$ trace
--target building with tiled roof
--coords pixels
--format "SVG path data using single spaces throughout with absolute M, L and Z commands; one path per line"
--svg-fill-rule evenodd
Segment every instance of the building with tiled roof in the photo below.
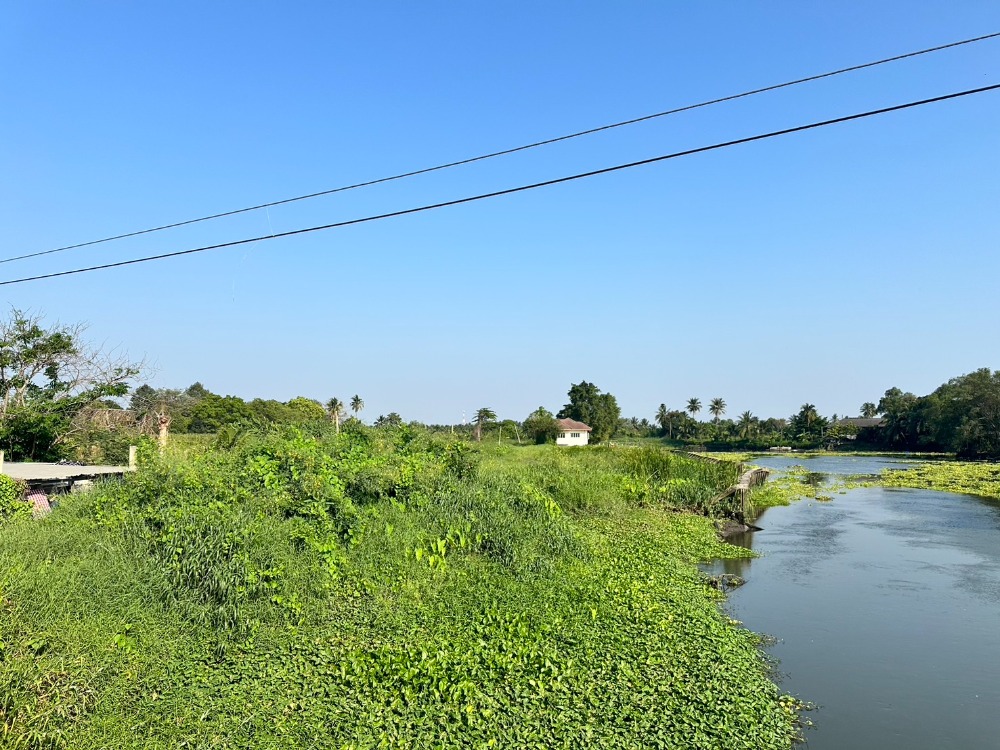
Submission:
M 556 419 L 558 430 L 556 441 L 556 445 L 577 446 L 586 446 L 589 442 L 589 435 L 593 428 L 581 422 L 567 418 Z

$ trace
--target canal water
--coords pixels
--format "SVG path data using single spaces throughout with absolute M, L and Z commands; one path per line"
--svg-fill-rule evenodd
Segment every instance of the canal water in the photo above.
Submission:
M 1000 748 L 1000 503 L 963 495 L 922 490 L 863 488 L 831 494 L 832 502 L 807 500 L 763 512 L 756 524 L 764 529 L 731 540 L 761 552 L 763 557 L 742 561 L 717 561 L 711 572 L 733 572 L 747 579 L 745 586 L 730 592 L 726 609 L 750 629 L 778 639 L 766 650 L 775 661 L 776 679 L 784 690 L 818 706 L 804 716 L 816 725 L 804 733 L 810 750 L 925 750 Z M 820 481 L 879 471 L 896 463 L 877 458 L 768 456 L 753 463 L 777 469 L 803 464 Z

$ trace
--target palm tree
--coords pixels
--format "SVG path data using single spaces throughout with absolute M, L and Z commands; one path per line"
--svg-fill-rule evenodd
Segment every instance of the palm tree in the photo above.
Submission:
M 391 428 L 400 427 L 403 423 L 402 417 L 397 412 L 392 412 L 388 415 L 380 415 L 376 420 L 374 424 L 375 427 L 384 428 Z
M 739 436 L 743 439 L 749 438 L 753 433 L 758 422 L 757 418 L 753 416 L 751 412 L 748 410 L 741 414 L 737 426 L 739 429 Z
M 665 404 L 661 403 L 655 416 L 655 421 L 660 427 L 663 434 L 671 440 L 673 439 L 673 429 L 676 424 L 678 417 L 683 417 L 683 412 L 668 409 Z M 644 419 L 642 421 L 648 425 L 648 420 Z
M 713 416 L 715 424 L 718 424 L 720 417 L 726 412 L 726 402 L 720 397 L 712 399 L 709 406 L 709 411 Z
M 355 394 L 352 398 L 350 402 L 350 408 L 354 413 L 357 420 L 358 416 L 365 406 L 364 402 L 359 395 Z
M 329 400 L 326 405 L 327 412 L 330 418 L 335 424 L 336 431 L 339 435 L 339 430 L 340 420 L 344 412 L 344 403 L 335 397 Z
M 698 398 L 690 398 L 687 403 L 686 411 L 691 414 L 692 418 L 695 418 L 697 414 L 701 411 L 702 405 Z
M 873 418 L 877 415 L 878 411 L 876 404 L 869 402 L 865 402 L 861 408 L 861 416 L 865 418 Z
M 666 432 L 670 423 L 669 411 L 663 402 L 661 403 L 656 414 L 655 420 L 660 426 L 664 432 Z
M 479 409 L 476 413 L 474 420 L 475 427 L 474 432 L 476 441 L 481 441 L 483 428 L 488 424 L 495 421 L 497 417 L 496 413 L 488 407 L 484 407 Z

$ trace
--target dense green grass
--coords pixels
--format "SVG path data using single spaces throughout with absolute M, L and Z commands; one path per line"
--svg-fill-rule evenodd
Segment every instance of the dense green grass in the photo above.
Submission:
M 0 747 L 57 748 L 539 747 L 788 748 L 797 728 L 796 704 L 771 683 L 754 636 L 723 615 L 694 563 L 712 557 L 748 554 L 717 541 L 707 501 L 731 480 L 735 468 L 684 459 L 656 449 L 494 448 L 482 451 L 404 430 L 228 436 L 228 447 L 159 459 L 147 452 L 139 473 L 85 495 L 71 496 L 44 522 L 12 517 L 0 527 Z

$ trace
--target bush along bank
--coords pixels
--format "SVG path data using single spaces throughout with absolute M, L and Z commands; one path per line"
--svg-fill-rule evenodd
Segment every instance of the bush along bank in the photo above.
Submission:
M 442 443 L 412 429 L 343 431 L 338 437 L 318 428 L 227 436 L 214 450 L 173 460 L 144 455 L 138 473 L 65 501 L 59 511 L 40 523 L 20 516 L 0 520 L 0 737 L 13 748 L 309 747 L 551 748 L 558 746 L 787 749 L 798 733 L 798 704 L 773 685 L 753 634 L 725 617 L 694 563 L 712 557 L 749 554 L 718 542 L 705 504 L 732 480 L 730 469 L 681 458 L 656 449 L 560 450 L 550 447 L 478 451 L 463 443 Z

